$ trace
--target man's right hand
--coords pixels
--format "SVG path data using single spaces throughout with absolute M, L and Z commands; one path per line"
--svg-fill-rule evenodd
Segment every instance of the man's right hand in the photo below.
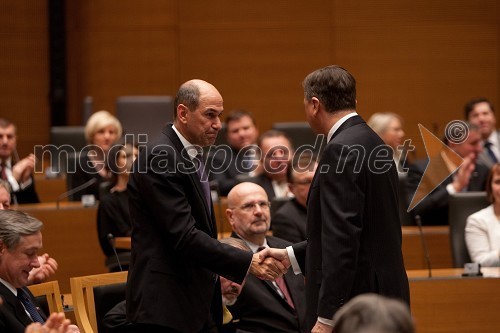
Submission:
M 281 261 L 276 259 L 272 257 L 262 256 L 262 253 L 268 249 L 266 249 L 253 255 L 252 261 L 249 272 L 253 275 L 261 279 L 266 280 L 274 280 L 287 272 L 289 266 L 284 265 Z
M 12 173 L 14 177 L 19 184 L 26 182 L 31 176 L 34 170 L 35 161 L 35 157 L 34 154 L 31 154 L 25 158 L 22 159 L 15 164 L 12 168 Z
M 290 261 L 287 253 L 285 249 L 279 249 L 267 248 L 253 255 L 252 264 L 250 269 L 250 273 L 261 279 L 268 280 L 275 280 L 276 278 L 285 274 L 290 266 Z
M 466 157 L 465 156 L 463 163 L 455 174 L 453 180 L 453 186 L 456 192 L 460 192 L 464 190 L 469 184 L 470 178 L 472 174 L 475 169 L 474 155 L 472 154 Z

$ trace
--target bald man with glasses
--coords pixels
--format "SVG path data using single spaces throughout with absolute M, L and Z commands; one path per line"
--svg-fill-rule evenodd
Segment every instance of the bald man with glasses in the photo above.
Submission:
M 303 320 L 305 316 L 305 292 L 304 279 L 302 275 L 294 275 L 291 269 L 284 276 L 273 281 L 264 281 L 249 274 L 239 297 L 234 305 L 228 307 L 234 317 L 233 322 L 237 329 L 253 332 L 305 332 Z M 232 237 L 242 239 L 255 254 L 266 247 L 279 248 L 284 248 L 292 243 L 276 237 L 267 236 L 271 222 L 270 213 L 270 203 L 265 190 L 259 185 L 245 181 L 235 186 L 228 194 L 228 207 L 226 213 L 233 230 Z

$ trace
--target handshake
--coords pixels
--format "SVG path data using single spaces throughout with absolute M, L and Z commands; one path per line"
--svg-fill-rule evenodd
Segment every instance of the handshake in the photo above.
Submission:
M 254 254 L 250 268 L 249 273 L 263 280 L 274 280 L 279 277 L 286 273 L 291 264 L 288 254 L 286 249 L 266 248 Z

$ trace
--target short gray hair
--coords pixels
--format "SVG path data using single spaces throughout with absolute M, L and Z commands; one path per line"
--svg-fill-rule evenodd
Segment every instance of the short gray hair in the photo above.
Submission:
M 22 236 L 26 236 L 34 234 L 41 230 L 43 223 L 37 219 L 23 212 L 12 210 L 0 210 L 0 241 L 6 246 L 8 250 L 14 249 L 20 241 Z
M 191 111 L 195 111 L 199 104 L 200 93 L 200 89 L 197 83 L 193 82 L 193 80 L 188 81 L 182 84 L 177 93 L 174 100 L 174 120 L 178 119 L 177 118 L 177 108 L 179 104 L 185 105 Z
M 355 297 L 339 310 L 335 315 L 333 319 L 337 328 L 334 330 L 338 333 L 415 333 L 413 321 L 407 305 L 401 301 L 396 299 L 392 299 L 376 294 L 364 294 Z

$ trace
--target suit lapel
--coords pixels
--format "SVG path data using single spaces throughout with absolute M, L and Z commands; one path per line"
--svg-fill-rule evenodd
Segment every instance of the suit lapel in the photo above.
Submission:
M 327 144 L 327 147 L 330 143 L 334 142 L 334 138 L 340 133 L 346 129 L 353 126 L 360 124 L 365 123 L 363 119 L 360 116 L 356 115 L 349 118 L 335 131 L 335 132 L 330 140 Z M 322 159 L 321 159 L 310 186 L 308 194 L 308 198 L 306 202 L 306 206 L 308 206 L 309 199 L 311 190 L 314 186 L 317 180 L 318 174 L 320 173 L 322 164 Z M 324 148 L 323 153 L 328 149 Z
M 10 309 L 6 311 L 14 314 L 17 320 L 25 326 L 27 326 L 33 322 L 28 316 L 24 308 L 21 303 L 17 298 L 7 287 L 0 283 L 0 295 L 2 295 L 4 302 L 3 306 Z
M 202 188 L 198 174 L 195 172 L 196 168 L 194 164 L 188 155 L 178 136 L 169 124 L 164 130 L 163 133 L 169 138 L 178 154 L 181 160 L 176 162 L 179 164 L 183 164 L 185 165 L 184 169 L 192 169 L 193 171 L 188 173 L 188 177 L 195 188 L 198 194 L 198 198 L 204 205 L 206 214 L 208 218 L 209 224 L 209 228 L 212 236 L 217 237 L 217 230 L 216 226 L 214 222 L 214 217 L 211 206 L 209 207 Z

